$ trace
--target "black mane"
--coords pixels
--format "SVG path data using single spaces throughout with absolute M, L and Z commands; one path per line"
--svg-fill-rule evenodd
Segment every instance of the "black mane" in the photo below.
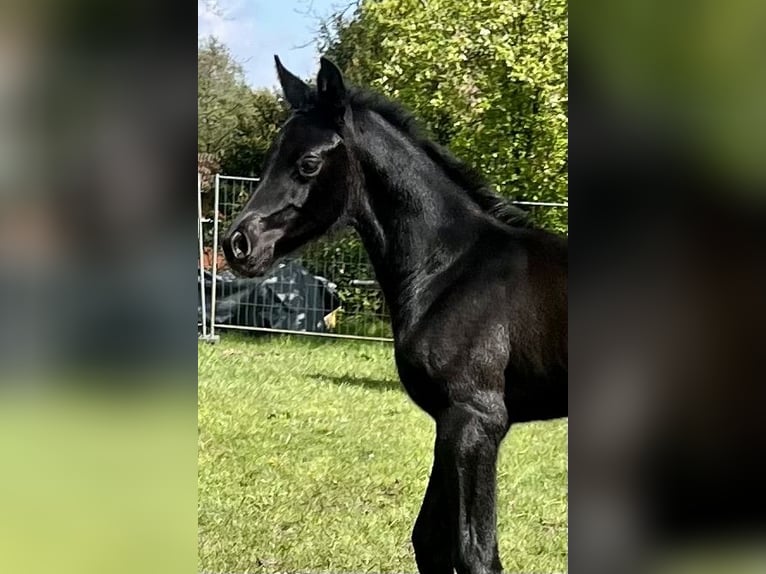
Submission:
M 452 155 L 447 149 L 431 140 L 420 126 L 415 117 L 402 106 L 374 92 L 353 87 L 349 89 L 348 97 L 351 108 L 373 111 L 404 133 L 427 154 L 429 158 L 442 168 L 449 178 L 466 191 L 472 200 L 486 213 L 505 224 L 522 227 L 530 227 L 532 223 L 526 211 L 515 206 L 508 200 L 499 196 L 491 190 L 484 178 L 475 170 Z

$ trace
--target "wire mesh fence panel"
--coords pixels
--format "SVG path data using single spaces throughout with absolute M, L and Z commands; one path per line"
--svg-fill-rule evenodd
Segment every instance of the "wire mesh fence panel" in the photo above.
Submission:
M 333 332 L 344 335 L 383 338 L 393 338 L 388 314 L 382 292 L 376 280 L 373 267 L 356 232 L 349 230 L 331 237 L 319 240 L 309 245 L 302 253 L 301 261 L 311 272 L 328 280 L 334 285 L 339 304 L 331 317 L 331 325 Z
M 391 332 L 381 292 L 366 254 L 358 237 L 351 231 L 316 241 L 291 257 L 279 262 L 260 279 L 244 279 L 235 277 L 228 266 L 220 246 L 220 239 L 257 186 L 258 179 L 224 176 L 217 177 L 218 203 L 209 207 L 211 215 L 218 218 L 219 235 L 214 258 L 211 247 L 207 249 L 206 270 L 215 267 L 215 276 L 208 277 L 215 295 L 214 325 L 218 328 L 291 332 L 341 337 L 391 339 Z M 208 230 L 205 244 L 213 246 L 214 239 L 212 230 Z
M 274 265 L 261 279 L 237 278 L 229 269 L 220 246 L 220 240 L 258 184 L 258 178 L 216 176 L 217 193 L 203 192 L 201 215 L 209 221 L 217 221 L 218 237 L 213 226 L 203 226 L 205 282 L 209 284 L 211 329 L 220 328 L 278 332 L 293 332 L 326 336 L 392 340 L 392 333 L 387 308 L 371 264 L 360 239 L 353 230 L 348 230 L 313 242 L 296 254 Z M 531 218 L 537 225 L 563 233 L 567 231 L 568 207 L 566 203 L 544 202 L 515 202 L 529 212 Z
M 256 290 L 244 288 L 246 281 L 235 278 L 229 268 L 220 245 L 221 238 L 253 192 L 259 180 L 256 178 L 232 177 L 216 176 L 217 196 L 212 207 L 213 215 L 218 221 L 219 235 L 216 239 L 211 236 L 210 268 L 216 270 L 211 279 L 211 290 L 215 292 L 217 301 L 214 311 L 214 323 L 216 327 L 234 326 L 249 327 L 257 326 L 256 316 L 257 308 Z

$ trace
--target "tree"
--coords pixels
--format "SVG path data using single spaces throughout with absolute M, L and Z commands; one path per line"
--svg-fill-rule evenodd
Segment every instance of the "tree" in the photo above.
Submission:
M 234 139 L 222 153 L 221 164 L 225 173 L 247 176 L 255 176 L 260 174 L 269 149 L 275 138 L 280 127 L 287 120 L 288 110 L 282 100 L 269 90 L 250 91 L 243 100 L 238 123 L 233 133 Z
M 198 152 L 212 156 L 217 161 L 220 172 L 235 175 L 253 176 L 259 174 L 267 151 L 280 126 L 286 120 L 287 110 L 275 93 L 268 90 L 253 90 L 246 84 L 241 67 L 234 60 L 224 45 L 214 38 L 208 38 L 202 41 L 198 49 Z
M 222 151 L 232 144 L 236 136 L 236 130 L 242 114 L 242 106 L 249 92 L 241 68 L 232 58 L 226 47 L 214 38 L 210 37 L 202 41 L 198 47 L 198 153 L 211 153 L 220 157 Z
M 559 201 L 567 197 L 567 3 L 563 0 L 485 0 L 477 3 L 460 0 L 361 0 L 350 18 L 332 17 L 319 32 L 321 49 L 339 64 L 353 82 L 373 88 L 408 106 L 442 144 L 448 146 L 456 155 L 483 173 L 500 193 L 517 199 Z M 559 228 L 564 223 L 554 216 L 549 222 Z

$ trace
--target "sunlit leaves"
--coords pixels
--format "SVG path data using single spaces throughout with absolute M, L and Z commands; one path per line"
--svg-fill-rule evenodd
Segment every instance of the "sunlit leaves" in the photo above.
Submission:
M 361 2 L 354 16 L 324 34 L 324 47 L 358 84 L 371 86 L 409 106 L 442 144 L 447 144 L 455 154 L 483 172 L 500 193 L 517 199 L 559 201 L 567 197 L 567 4 L 562 0 L 490 0 L 469 3 L 462 0 L 370 0 Z M 553 215 L 544 221 L 561 229 L 564 220 Z

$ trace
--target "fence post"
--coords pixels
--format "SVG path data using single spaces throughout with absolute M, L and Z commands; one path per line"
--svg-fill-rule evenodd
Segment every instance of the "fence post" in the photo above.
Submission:
M 219 339 L 215 334 L 216 306 L 217 267 L 218 251 L 219 206 L 220 190 L 220 176 L 216 173 L 215 178 L 214 205 L 213 239 L 211 270 L 212 278 L 211 301 L 211 312 L 209 341 L 215 342 Z
M 198 232 L 199 254 L 199 267 L 200 289 L 202 331 L 201 340 L 207 340 L 207 326 L 206 303 L 204 277 L 204 242 L 203 221 L 201 193 L 202 193 L 201 182 L 201 174 L 198 172 L 198 188 L 197 192 L 198 214 Z

